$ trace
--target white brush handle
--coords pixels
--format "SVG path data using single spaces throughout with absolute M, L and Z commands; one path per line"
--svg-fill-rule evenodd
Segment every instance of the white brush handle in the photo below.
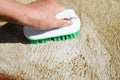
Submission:
M 65 10 L 64 11 L 57 14 L 56 17 L 56 18 L 61 19 L 65 19 L 63 18 L 70 19 L 71 19 L 76 17 L 76 15 L 74 11 L 75 10 L 69 9 Z

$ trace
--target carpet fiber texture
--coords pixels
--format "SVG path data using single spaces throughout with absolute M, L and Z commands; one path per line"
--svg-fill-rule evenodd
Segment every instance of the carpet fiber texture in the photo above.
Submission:
M 59 1 L 68 8 L 71 8 L 75 10 L 81 20 L 81 36 L 80 34 L 78 38 L 72 40 L 55 42 L 51 42 L 44 44 L 32 45 L 27 43 L 25 38 L 23 34 L 22 28 L 20 25 L 12 24 L 7 24 L 4 26 L 0 28 L 0 75 L 9 77 L 14 80 L 68 80 L 120 80 L 120 0 L 57 0 Z

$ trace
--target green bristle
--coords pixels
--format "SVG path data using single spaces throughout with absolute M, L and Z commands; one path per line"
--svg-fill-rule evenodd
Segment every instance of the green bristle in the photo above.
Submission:
M 55 37 L 56 38 L 52 40 L 57 41 L 58 41 L 58 37 Z
M 75 37 L 72 35 L 70 35 L 70 38 L 73 39 Z
M 51 38 L 42 39 L 38 40 L 29 40 L 29 43 L 34 44 L 42 43 L 46 43 L 52 41 L 57 41 L 64 40 L 62 41 L 66 40 L 73 39 L 77 37 L 79 35 L 80 31 L 77 31 L 76 33 L 68 35 L 60 36 L 55 37 Z
M 66 34 L 66 40 L 70 39 L 69 38 L 68 34 L 67 36 Z
M 57 41 L 58 40 L 57 37 L 52 38 L 53 41 Z
M 72 35 L 69 35 L 69 39 L 72 39 Z
M 51 38 L 49 38 L 48 41 L 51 41 Z
M 38 42 L 38 40 L 30 40 L 29 42 L 33 44 L 37 44 Z
M 77 33 L 72 36 L 78 37 L 77 36 L 78 34 Z
M 42 43 L 46 42 L 45 41 L 44 38 L 41 42 Z
M 40 43 L 43 41 L 39 40 L 37 41 Z
M 59 42 L 61 39 L 61 37 L 57 37 L 58 39 Z
M 68 39 L 70 39 L 70 35 L 66 35 L 68 36 Z
M 74 38 L 78 36 L 75 34 L 71 36 L 73 37 L 71 38 Z
M 65 39 L 64 35 L 63 38 L 61 35 L 61 40 L 65 40 Z
M 44 39 L 43 38 L 42 43 L 46 43 L 47 41 L 48 40 Z

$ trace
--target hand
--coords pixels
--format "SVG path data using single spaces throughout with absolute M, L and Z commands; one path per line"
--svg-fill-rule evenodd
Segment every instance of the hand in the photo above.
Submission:
M 57 15 L 57 14 L 65 9 L 64 6 L 63 6 L 55 1 L 56 0 L 38 0 L 30 4 L 27 4 L 26 10 L 27 14 L 26 13 L 27 19 L 24 23 L 24 20 L 23 23 L 32 28 L 38 29 L 41 30 L 45 30 L 54 28 L 59 27 L 63 27 L 68 26 L 72 24 L 71 20 L 63 19 L 58 19 L 54 17 Z

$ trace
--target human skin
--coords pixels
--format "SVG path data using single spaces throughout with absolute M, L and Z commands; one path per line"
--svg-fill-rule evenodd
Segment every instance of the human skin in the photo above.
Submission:
M 23 4 L 19 3 L 14 0 L 0 0 L 0 21 L 6 21 L 15 23 L 24 25 L 29 26 L 32 28 L 41 30 L 45 30 L 54 28 L 59 27 L 63 27 L 68 26 L 72 24 L 71 20 L 65 19 L 58 19 L 54 17 L 57 15 L 57 14 L 65 9 L 64 6 L 54 0 L 38 0 L 30 4 Z

